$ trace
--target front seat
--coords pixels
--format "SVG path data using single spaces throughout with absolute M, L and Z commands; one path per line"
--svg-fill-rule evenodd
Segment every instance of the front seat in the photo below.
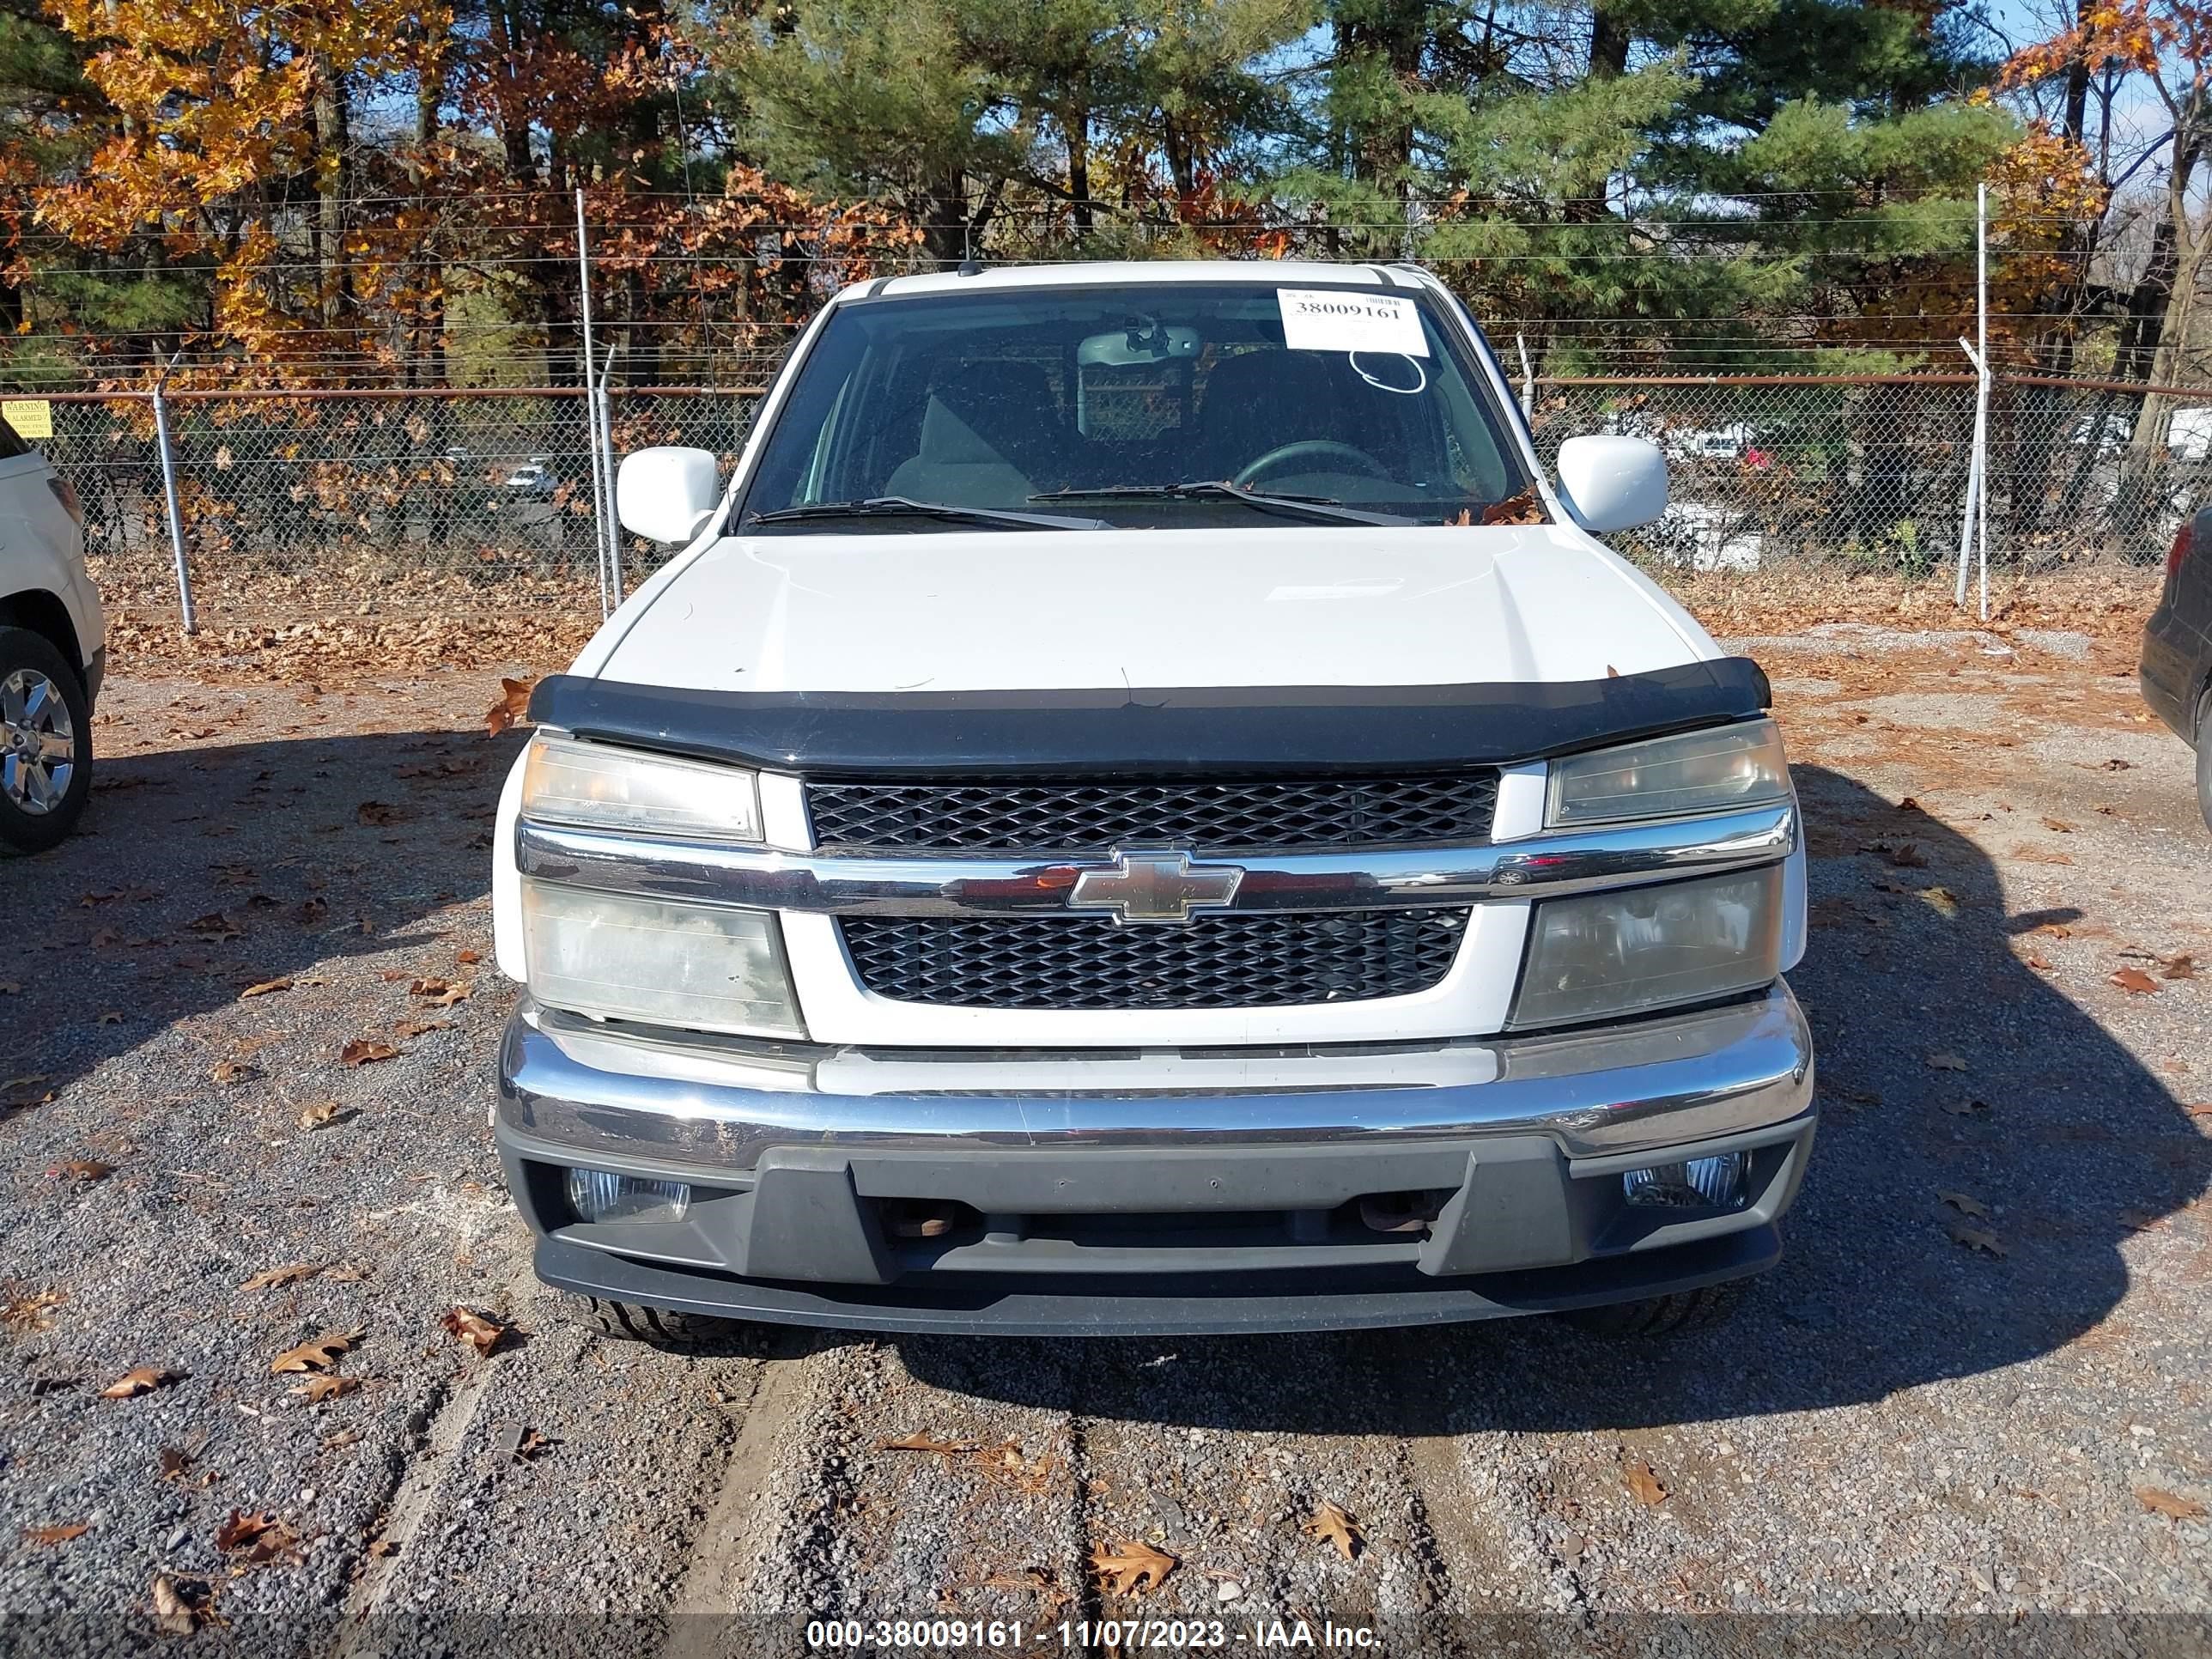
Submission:
M 1029 507 L 1028 496 L 1058 482 L 1051 475 L 1066 470 L 1065 426 L 1044 370 L 1035 364 L 1004 361 L 967 365 L 932 386 L 920 426 L 916 454 L 892 471 L 884 493 L 957 505 L 1019 509 Z

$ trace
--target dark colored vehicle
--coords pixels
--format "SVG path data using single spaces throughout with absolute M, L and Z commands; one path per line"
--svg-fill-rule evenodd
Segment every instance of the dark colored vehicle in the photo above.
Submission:
M 2145 628 L 2141 655 L 2140 684 L 2148 705 L 2196 750 L 2196 783 L 2199 808 L 2209 827 L 2212 827 L 2212 507 L 2204 507 L 2181 526 L 2170 549 L 2160 599 Z

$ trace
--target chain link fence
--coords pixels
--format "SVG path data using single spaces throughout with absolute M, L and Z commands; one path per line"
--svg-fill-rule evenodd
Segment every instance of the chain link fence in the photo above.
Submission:
M 1660 566 L 1782 574 L 1808 564 L 1923 577 L 1957 560 L 1975 410 L 1973 376 L 1753 376 L 1702 379 L 1538 380 L 1531 401 L 1531 427 L 1547 466 L 1565 438 L 1591 431 L 1636 434 L 1660 445 L 1669 460 L 1670 507 L 1661 523 L 1622 540 L 1626 548 Z M 2205 489 L 2212 436 L 2212 392 L 2145 397 L 2141 386 L 1999 378 L 1992 390 L 1988 445 L 1990 556 L 1992 567 L 2027 576 L 2086 562 L 2154 565 Z
M 329 616 L 422 599 L 446 611 L 597 609 L 599 542 L 586 400 L 578 389 L 475 389 L 307 393 L 176 392 L 168 404 L 180 513 L 194 597 L 206 618 Z M 1922 577 L 1957 558 L 1976 390 L 1972 376 L 1770 376 L 1542 379 L 1527 387 L 1532 429 L 1547 466 L 1565 438 L 1588 432 L 1636 434 L 1660 445 L 1670 461 L 1672 504 L 1661 523 L 1620 540 L 1624 550 L 1658 568 L 1765 574 L 1782 580 L 1814 566 Z M 1993 390 L 1989 447 L 1990 563 L 2022 577 L 2086 562 L 2153 565 L 2205 486 L 2212 454 L 2212 389 L 2147 395 L 2140 386 L 2000 379 Z M 125 599 L 176 604 L 176 585 L 151 402 L 145 395 L 52 397 L 46 453 L 78 489 L 102 586 Z M 757 404 L 757 388 L 617 386 L 611 401 L 617 453 L 657 443 L 695 444 L 733 462 Z M 624 574 L 632 585 L 669 550 L 624 536 Z
M 580 390 L 534 388 L 282 394 L 176 392 L 167 398 L 173 459 L 191 590 L 202 614 L 331 615 L 434 586 L 445 605 L 507 611 L 531 604 L 598 603 L 598 518 L 586 399 Z M 152 399 L 72 394 L 47 399 L 51 434 L 39 446 L 76 489 L 85 513 L 87 546 L 104 586 L 137 599 L 177 586 Z M 696 445 L 734 464 L 757 398 L 697 387 L 617 387 L 611 399 L 617 453 L 665 442 Z M 648 562 L 660 551 L 629 538 L 631 557 Z

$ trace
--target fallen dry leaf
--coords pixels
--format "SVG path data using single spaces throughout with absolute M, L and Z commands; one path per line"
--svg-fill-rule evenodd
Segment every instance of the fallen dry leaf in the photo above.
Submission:
M 242 1291 L 255 1291 L 283 1287 L 310 1279 L 321 1270 L 321 1263 L 295 1262 L 265 1270 L 255 1274 L 240 1286 Z
M 2134 994 L 2155 994 L 2159 988 L 2157 981 L 2142 970 L 2135 968 L 2122 968 L 2110 975 L 2110 982 Z
M 181 1379 L 185 1373 L 164 1367 L 142 1366 L 132 1369 L 100 1392 L 100 1397 L 113 1399 L 131 1398 L 150 1392 Z
M 79 1159 L 67 1162 L 49 1170 L 49 1175 L 54 1177 L 89 1183 L 102 1180 L 112 1172 L 113 1166 L 96 1160 Z
M 1031 1565 L 1022 1569 L 1017 1573 L 994 1573 L 982 1581 L 985 1588 L 1024 1591 L 1036 1594 L 1042 1598 L 1042 1611 L 1047 1617 L 1073 1599 L 1068 1592 L 1060 1587 L 1050 1571 L 1042 1566 Z
M 2045 828 L 2057 833 L 2064 834 L 2073 833 L 2075 828 L 2073 824 L 2045 815 L 2040 821 Z
M 65 1542 L 82 1535 L 91 1529 L 88 1522 L 44 1525 L 23 1528 L 23 1534 L 27 1541 L 42 1546 L 50 1546 Z
M 356 819 L 361 823 L 372 826 L 387 826 L 410 821 L 418 815 L 413 808 L 374 800 L 359 803 L 356 808 Z
M 1947 888 L 1938 885 L 1921 890 L 1917 896 L 1946 919 L 1955 919 L 1959 913 L 1959 904 L 1955 896 Z
M 286 977 L 278 977 L 248 986 L 240 994 L 240 1000 L 249 1000 L 293 988 L 294 981 Z
M 1899 867 L 1924 867 L 1928 860 L 1917 842 L 1895 842 L 1879 840 L 1863 844 L 1862 850 L 1878 854 L 1892 866 Z
M 1979 1200 L 1962 1193 L 1952 1192 L 1939 1192 L 1939 1201 L 1948 1206 L 1965 1216 L 1976 1218 L 1987 1218 L 1990 1213 L 1987 1206 Z
M 247 1547 L 277 1524 L 276 1515 L 269 1512 L 247 1512 L 234 1508 L 228 1517 L 218 1525 L 215 1540 L 218 1549 L 228 1553 Z
M 309 1103 L 300 1111 L 297 1121 L 301 1128 L 312 1129 L 327 1125 L 336 1118 L 341 1110 L 340 1103 L 334 1100 L 326 1100 Z
M 161 1573 L 152 1581 L 151 1595 L 155 1626 L 161 1633 L 181 1636 L 194 1633 L 206 1616 L 211 1594 L 204 1581 L 180 1579 Z
M 536 683 L 534 678 L 519 680 L 502 677 L 501 694 L 485 712 L 485 729 L 488 736 L 496 737 L 526 717 L 531 692 Z
M 441 1317 L 441 1325 L 453 1336 L 472 1346 L 480 1355 L 489 1355 L 507 1334 L 507 1328 L 466 1307 L 456 1305 Z
M 1310 1537 L 1334 1545 L 1346 1560 L 1355 1559 L 1364 1544 L 1364 1534 L 1349 1515 L 1335 1502 L 1325 1500 L 1317 1505 L 1312 1516 L 1301 1525 L 1301 1531 Z
M 218 1085 L 228 1086 L 240 1082 L 249 1080 L 260 1075 L 257 1068 L 242 1061 L 233 1060 L 223 1060 L 216 1063 L 210 1069 L 210 1079 Z
M 975 1451 L 980 1448 L 976 1443 L 938 1440 L 925 1431 L 916 1431 L 898 1438 L 879 1437 L 874 1443 L 874 1449 L 878 1451 L 905 1450 L 933 1454 L 948 1459 Z
M 332 1374 L 319 1374 L 310 1376 L 300 1392 L 310 1404 L 337 1397 L 361 1386 L 360 1379 Z
M 349 1334 L 325 1333 L 278 1354 L 269 1367 L 273 1374 L 330 1370 L 336 1363 L 338 1356 L 349 1351 L 362 1334 L 358 1331 Z
M 358 1038 L 348 1041 L 343 1046 L 339 1057 L 343 1065 L 356 1066 L 387 1060 L 397 1056 L 400 1051 L 392 1045 L 368 1038 Z
M 1638 1501 L 1648 1507 L 1654 1507 L 1664 1502 L 1668 1495 L 1668 1489 L 1646 1462 L 1638 1461 L 1623 1465 L 1623 1478 L 1629 1490 Z
M 1953 1242 L 1970 1250 L 2002 1259 L 2008 1255 L 2008 1249 L 1993 1232 L 1968 1226 L 1962 1222 L 1954 1221 L 1948 1224 L 1947 1231 Z
M 1942 1108 L 1948 1115 L 1962 1116 L 1988 1115 L 1991 1109 L 1987 1103 L 1978 1099 L 1969 1099 L 1962 1101 L 1946 1102 Z
M 2175 1521 L 2194 1520 L 2204 1517 L 2208 1512 L 2204 1505 L 2160 1488 L 2143 1486 L 2133 1488 L 2133 1494 L 2148 1510 Z
M 2191 955 L 2181 954 L 2170 958 L 2160 959 L 2161 977 L 2170 981 L 2191 980 L 2198 975 L 2198 967 Z
M 67 1299 L 65 1291 L 47 1290 L 12 1296 L 0 1310 L 0 1325 L 13 1333 L 21 1334 L 52 1328 L 52 1310 Z
M 180 1480 L 191 1468 L 196 1460 L 193 1454 L 181 1448 L 167 1447 L 160 1449 L 157 1455 L 160 1475 L 163 1480 Z
M 238 923 L 223 913 L 216 912 L 198 917 L 185 924 L 187 930 L 207 940 L 218 941 L 244 937 L 244 930 Z
M 246 1512 L 234 1509 L 228 1517 L 218 1528 L 215 1543 L 226 1554 L 242 1555 L 244 1565 L 260 1565 L 283 1560 L 296 1564 L 299 1559 L 298 1538 L 289 1525 L 270 1512 Z
M 1134 1595 L 1146 1588 L 1158 1589 L 1179 1564 L 1177 1559 L 1139 1540 L 1126 1540 L 1111 1547 L 1103 1545 L 1094 1547 L 1088 1557 L 1091 1569 L 1106 1591 L 1115 1595 Z
M 1485 526 L 1537 525 L 1546 522 L 1545 509 L 1534 489 L 1531 487 L 1502 501 L 1488 505 L 1482 509 L 1477 522 Z
M 1963 1073 L 1968 1069 L 1966 1061 L 1956 1054 L 1948 1051 L 1939 1051 L 1928 1055 L 1927 1063 L 1931 1068 Z
M 475 965 L 482 961 L 481 953 L 472 949 L 462 949 L 456 953 L 456 962 L 462 966 Z
M 2034 970 L 2046 973 L 2054 971 L 2052 963 L 2039 952 L 2030 947 L 2024 951 L 2021 957 L 2022 962 Z

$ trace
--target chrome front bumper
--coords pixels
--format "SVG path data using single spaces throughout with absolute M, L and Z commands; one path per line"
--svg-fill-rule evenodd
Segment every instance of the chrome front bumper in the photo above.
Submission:
M 657 1036 L 617 1030 L 524 1006 L 503 1042 L 496 1134 L 519 1206 L 538 1235 L 540 1273 L 562 1287 L 665 1306 L 836 1327 L 1045 1332 L 1279 1329 L 1462 1319 L 1632 1298 L 1759 1270 L 1779 1252 L 1775 1224 L 1801 1181 L 1814 1127 L 1810 1034 L 1786 986 L 1740 1004 L 1573 1035 L 1340 1049 L 1068 1054 L 878 1052 Z M 1642 1210 L 1624 1202 L 1621 1175 L 1639 1167 L 1733 1151 L 1746 1154 L 1746 1200 L 1735 1210 Z M 568 1208 L 562 1182 L 573 1166 L 689 1183 L 693 1199 L 682 1220 L 584 1223 Z M 1363 1219 L 1374 1200 L 1414 1194 L 1431 1200 L 1425 1226 L 1384 1231 Z M 961 1212 L 973 1223 L 933 1237 L 901 1234 L 891 1218 L 918 1204 Z
M 676 1164 L 700 1172 L 744 1173 L 781 1146 L 877 1152 L 1244 1147 L 1379 1141 L 1412 1143 L 1532 1133 L 1551 1136 L 1570 1158 L 1646 1152 L 1790 1122 L 1811 1110 L 1813 1061 L 1809 1030 L 1793 995 L 1779 981 L 1756 1000 L 1565 1035 L 1338 1049 L 1049 1054 L 862 1050 L 647 1035 L 549 1012 L 526 1001 L 509 1024 L 501 1048 L 498 1124 L 503 1133 L 586 1158 Z

